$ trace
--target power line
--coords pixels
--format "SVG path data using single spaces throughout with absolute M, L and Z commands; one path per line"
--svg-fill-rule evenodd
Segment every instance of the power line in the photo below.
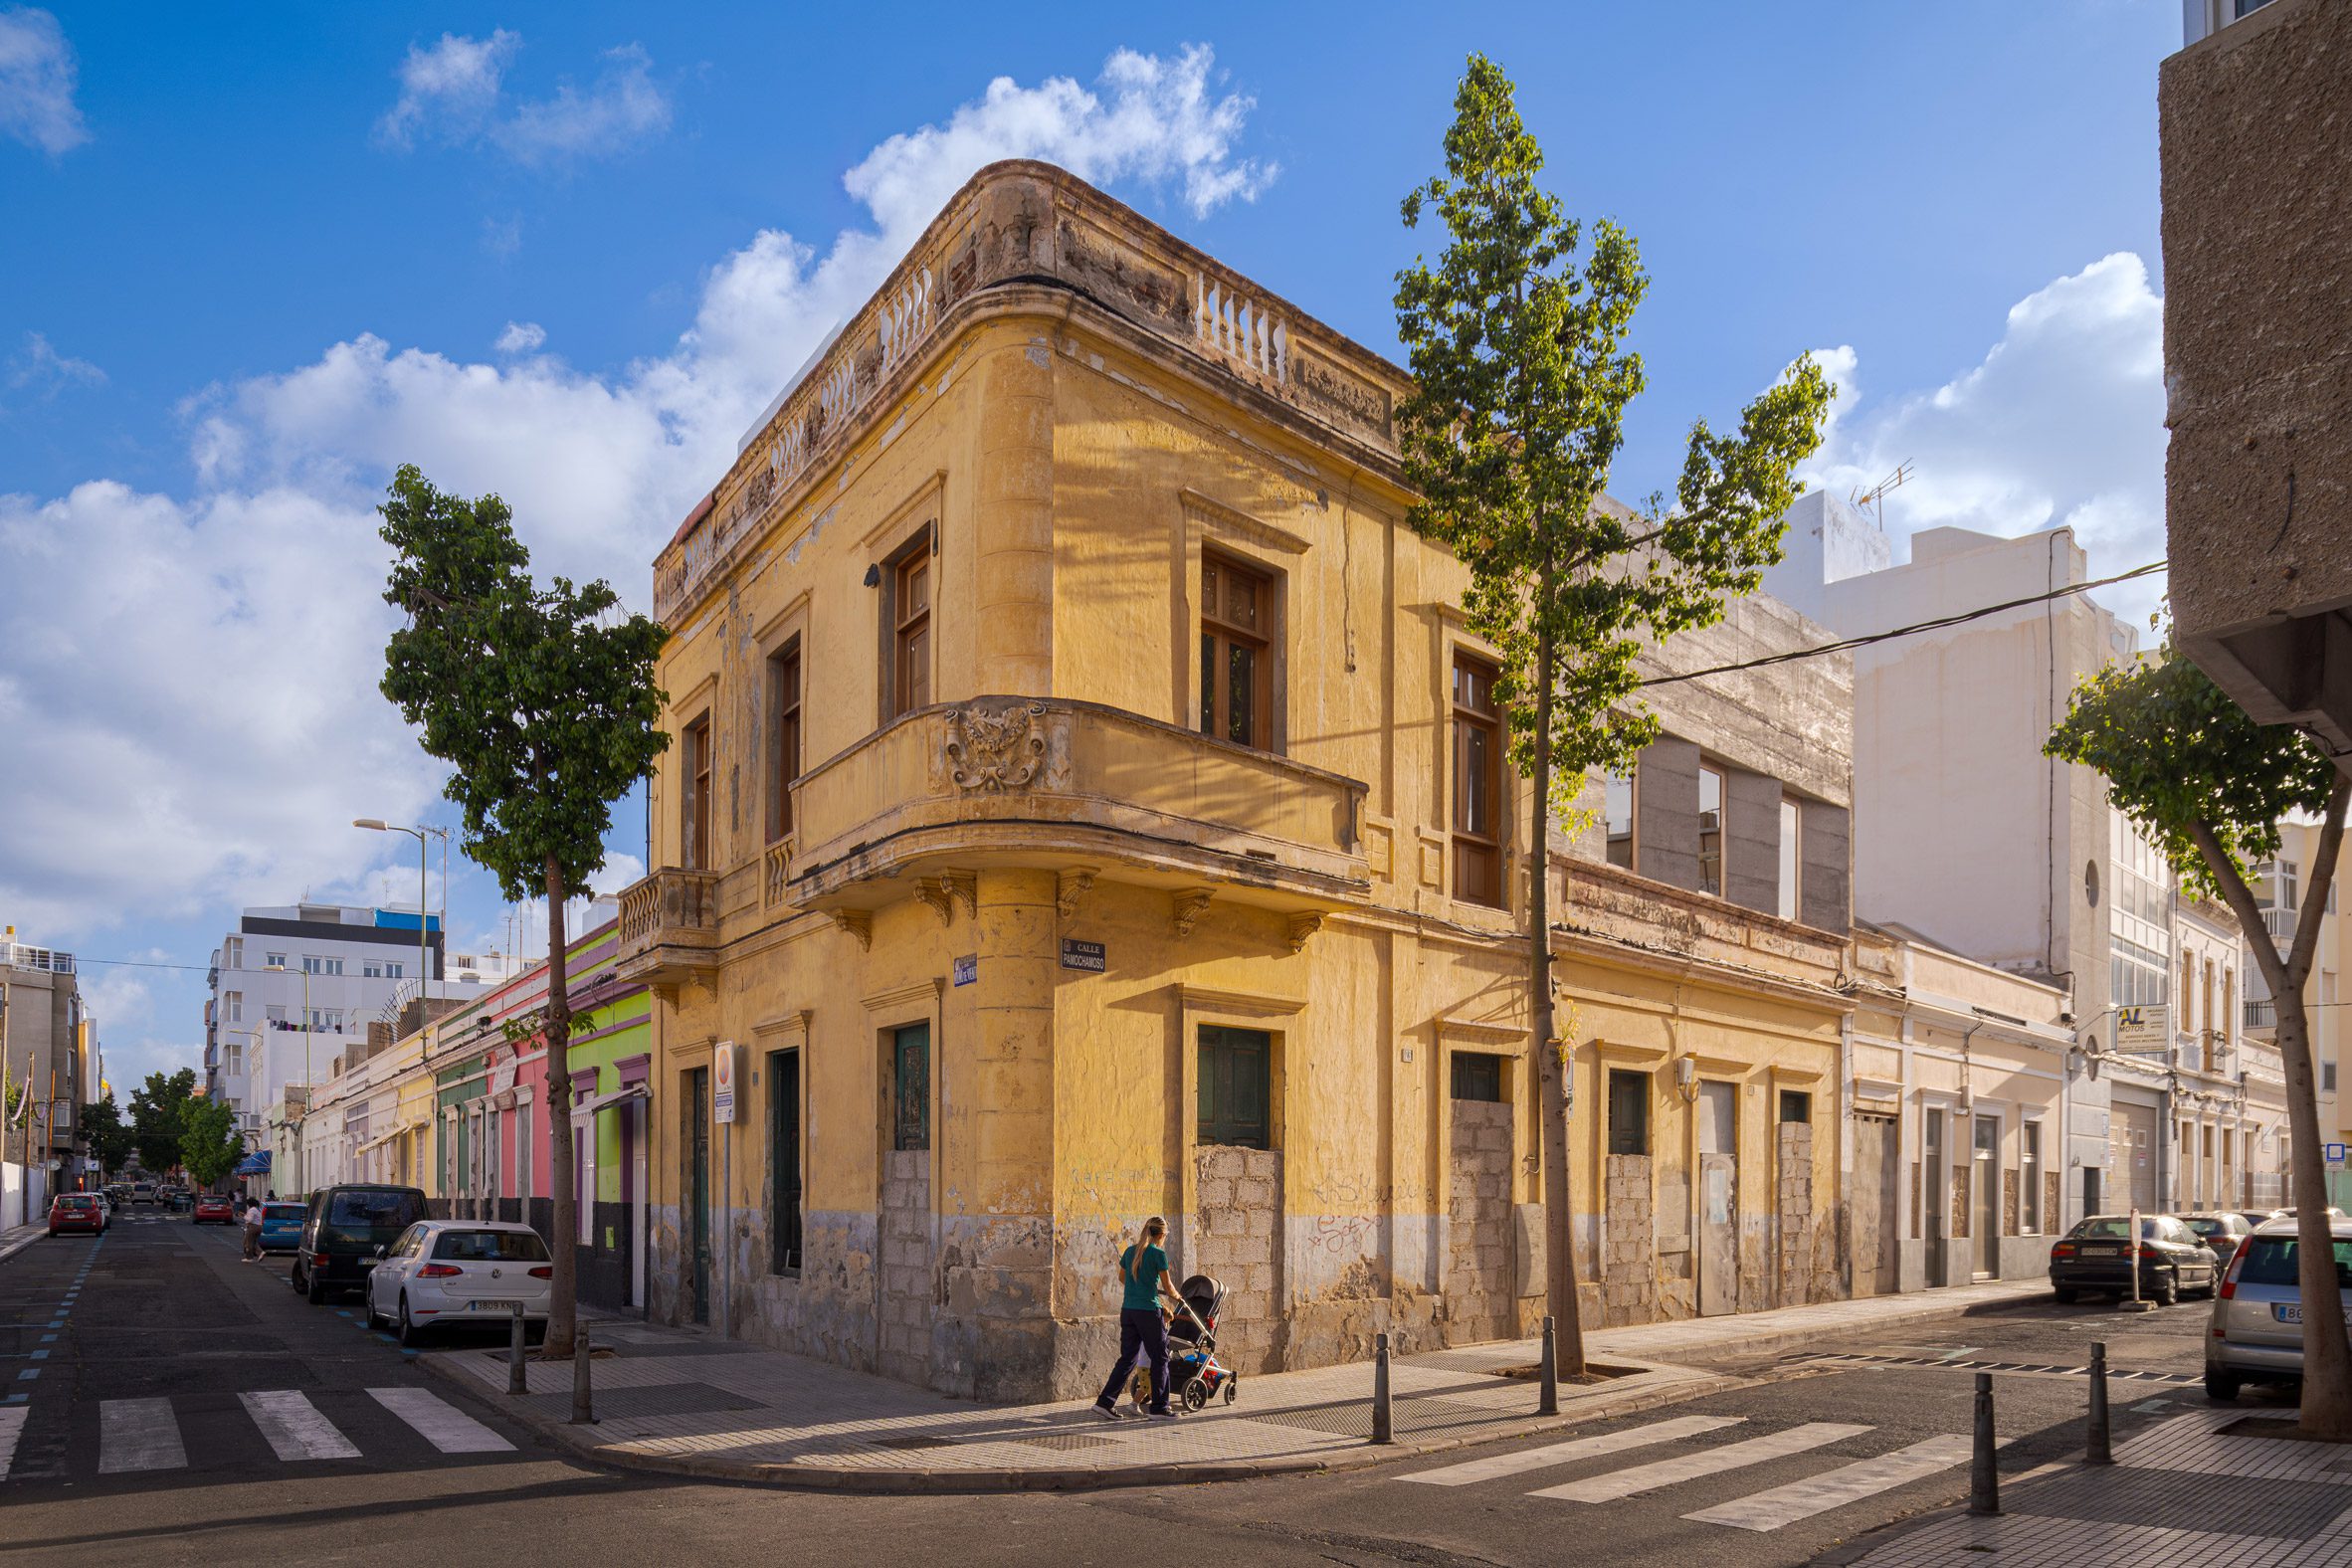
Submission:
M 191 972 L 208 972 L 211 966 L 128 960 L 116 960 L 89 957 L 77 954 L 73 957 L 77 966 L 91 964 L 176 970 L 183 970 Z
M 1884 631 L 1847 639 L 1812 648 L 1788 651 L 1754 659 L 1673 675 L 1655 677 L 1637 683 L 1642 688 L 1672 684 L 1718 675 L 1751 670 L 1845 651 L 1954 625 L 2135 579 L 2164 570 L 2169 561 L 2160 560 L 2118 574 Z

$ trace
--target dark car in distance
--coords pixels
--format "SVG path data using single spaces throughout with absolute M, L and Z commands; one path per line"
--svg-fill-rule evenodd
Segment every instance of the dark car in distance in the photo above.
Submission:
M 387 1248 L 412 1225 L 427 1218 L 426 1195 L 415 1187 L 354 1183 L 322 1189 L 312 1196 L 296 1247 L 290 1278 L 294 1288 L 315 1304 L 325 1301 L 332 1290 L 361 1287 L 377 1260 L 379 1249 Z
M 2177 1216 L 2142 1214 L 2136 1244 L 2130 1234 L 2130 1218 L 2125 1215 L 2093 1216 L 2082 1221 L 2051 1247 L 2049 1272 L 2055 1297 L 2061 1303 L 2073 1302 L 2084 1292 L 2102 1292 L 2121 1297 L 2131 1294 L 2135 1270 L 2140 1297 L 2166 1305 L 2176 1304 L 2183 1293 L 2202 1290 L 2211 1294 L 2217 1287 L 2222 1267 L 2212 1250 Z
M 2242 1211 L 2219 1210 L 2210 1212 L 2188 1213 L 2178 1217 L 2216 1256 L 2217 1261 L 2225 1270 L 2235 1256 L 2241 1243 L 2253 1234 L 2260 1220 Z

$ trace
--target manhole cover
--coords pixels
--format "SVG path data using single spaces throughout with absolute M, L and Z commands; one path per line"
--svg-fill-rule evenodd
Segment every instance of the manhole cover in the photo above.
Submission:
M 914 1451 L 955 1447 L 953 1440 L 924 1436 L 905 1437 L 875 1440 L 874 1446 L 894 1451 Z
M 1051 1434 L 1041 1436 L 1008 1440 L 1022 1445 L 1050 1451 L 1067 1452 L 1116 1447 L 1114 1440 L 1078 1434 Z

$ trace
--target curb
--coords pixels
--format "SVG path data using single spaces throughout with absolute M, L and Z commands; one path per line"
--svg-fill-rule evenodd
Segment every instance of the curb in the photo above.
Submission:
M 38 1241 L 45 1239 L 45 1233 L 37 1231 L 13 1243 L 0 1246 L 0 1263 L 4 1263 L 18 1254 L 28 1249 Z
M 1874 1332 L 1883 1328 L 1903 1326 L 1937 1318 L 1984 1315 L 2047 1298 L 2046 1285 L 1994 1299 L 1957 1303 L 1936 1302 L 1931 1298 L 1921 1300 L 1914 1309 L 1887 1313 L 1864 1324 L 1852 1325 L 1854 1332 Z M 1773 1327 L 1737 1337 L 1728 1336 L 1708 1344 L 1678 1350 L 1689 1357 L 1755 1354 L 1819 1342 L 1825 1330 L 1818 1327 Z M 1588 1348 L 1589 1355 L 1658 1361 L 1662 1354 L 1620 1351 L 1602 1339 Z
M 414 1363 L 471 1396 L 477 1403 L 597 1465 L 643 1472 L 797 1490 L 871 1494 L 994 1493 L 1096 1490 L 1234 1481 L 1351 1470 L 1472 1446 L 1540 1435 L 1568 1427 L 1751 1386 L 1753 1379 L 1703 1374 L 1626 1393 L 1556 1417 L 1532 1417 L 1515 1432 L 1484 1432 L 1301 1457 L 1107 1468 L 907 1470 L 861 1470 L 846 1467 L 643 1454 L 599 1442 L 562 1421 L 510 1408 L 481 1380 L 428 1353 Z

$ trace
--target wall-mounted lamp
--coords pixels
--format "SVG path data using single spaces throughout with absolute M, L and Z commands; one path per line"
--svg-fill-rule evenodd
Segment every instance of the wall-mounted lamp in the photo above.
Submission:
M 1685 1056 L 1675 1059 L 1673 1066 L 1674 1081 L 1677 1090 L 1686 1101 L 1694 1101 L 1696 1093 L 1696 1064 L 1693 1058 Z
M 869 565 L 863 579 L 863 585 L 871 589 L 879 586 L 882 579 L 881 569 L 877 562 Z

